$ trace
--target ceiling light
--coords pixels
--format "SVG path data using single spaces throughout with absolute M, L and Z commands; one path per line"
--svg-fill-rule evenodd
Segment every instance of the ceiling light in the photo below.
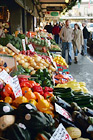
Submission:
M 70 0 L 65 0 L 66 3 L 70 2 L 68 1 Z

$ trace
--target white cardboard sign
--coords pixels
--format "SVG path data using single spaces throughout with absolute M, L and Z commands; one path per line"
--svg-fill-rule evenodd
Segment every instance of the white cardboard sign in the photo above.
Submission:
M 22 96 L 22 91 L 20 87 L 19 81 L 17 76 L 14 76 L 12 80 L 13 80 L 13 88 L 12 86 L 15 97 L 16 98 L 20 96 Z
M 33 48 L 32 44 L 29 44 L 28 46 L 31 51 L 34 52 L 34 48 Z
M 25 39 L 22 39 L 22 42 L 23 50 L 26 51 Z
M 59 124 L 58 128 L 56 130 L 53 134 L 51 138 L 49 139 L 52 140 L 72 140 L 68 133 L 62 124 Z
M 11 88 L 13 86 L 12 83 L 12 78 L 4 69 L 1 73 L 0 71 L 0 79 L 1 79 L 7 84 L 11 85 Z
M 72 121 L 72 119 L 68 112 L 63 108 L 57 104 L 55 102 L 55 108 L 56 112 L 57 112 L 61 115 L 68 119 L 68 120 Z
M 1 73 L 0 71 L 0 79 L 2 79 L 5 83 L 10 85 L 13 90 L 15 97 L 16 98 L 20 96 L 22 96 L 22 91 L 20 87 L 19 81 L 16 75 L 15 77 L 14 75 L 13 79 L 4 69 Z

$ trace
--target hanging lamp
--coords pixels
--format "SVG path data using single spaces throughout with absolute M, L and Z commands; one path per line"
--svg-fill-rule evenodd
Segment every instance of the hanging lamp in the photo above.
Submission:
M 65 0 L 66 3 L 70 2 L 68 1 L 70 0 Z

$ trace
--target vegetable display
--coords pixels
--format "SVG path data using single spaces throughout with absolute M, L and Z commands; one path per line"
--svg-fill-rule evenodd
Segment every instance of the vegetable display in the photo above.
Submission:
M 14 37 L 8 34 L 3 40 L 2 38 L 0 43 L 5 46 L 9 42 L 13 44 L 16 48 L 21 50 L 19 54 L 8 48 L 0 45 L 0 49 L 7 54 L 12 56 L 16 59 L 17 65 L 17 70 L 9 71 L 11 78 L 11 82 L 3 81 L 1 76 L 0 83 L 0 138 L 10 140 L 50 140 L 53 134 L 61 123 L 64 127 L 69 136 L 74 140 L 93 140 L 93 95 L 87 90 L 85 82 L 78 82 L 71 76 L 69 72 L 64 73 L 62 69 L 69 68 L 64 58 L 60 56 L 52 55 L 53 59 L 56 63 L 55 67 L 52 60 L 46 53 L 36 52 L 32 52 L 31 50 L 23 51 L 21 47 L 22 39 L 25 39 L 26 36 L 23 34 L 18 34 L 18 37 Z M 59 48 L 52 38 L 46 34 L 44 37 L 44 32 L 40 32 L 40 37 L 38 33 L 33 33 L 33 37 L 29 39 L 35 47 L 38 46 L 43 46 L 52 50 L 58 50 Z M 15 82 L 15 84 L 18 82 L 21 91 L 21 95 L 16 96 L 16 94 L 14 91 L 14 86 L 12 85 L 13 79 L 17 75 L 19 80 Z M 7 64 L 0 58 L 0 66 L 7 68 Z M 28 36 L 31 37 L 29 33 L 28 32 Z M 50 47 L 49 45 L 50 42 Z M 17 85 L 16 88 L 17 90 Z M 4 70 L 0 67 L 3 70 Z

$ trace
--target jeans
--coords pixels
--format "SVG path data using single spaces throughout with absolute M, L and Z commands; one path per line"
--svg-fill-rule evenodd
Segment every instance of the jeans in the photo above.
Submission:
M 59 44 L 59 35 L 58 34 L 54 36 L 54 39 L 57 44 Z
M 72 53 L 72 43 L 70 42 L 63 42 L 62 45 L 63 43 L 62 50 L 62 57 L 65 58 L 66 49 L 68 48 L 68 64 L 70 62 L 71 64 L 72 60 L 72 57 L 71 59 Z
M 79 56 L 78 55 L 78 49 L 76 47 L 76 52 L 74 54 L 75 57 Z
M 84 55 L 87 55 L 87 39 L 84 39 L 84 44 L 83 51 Z

